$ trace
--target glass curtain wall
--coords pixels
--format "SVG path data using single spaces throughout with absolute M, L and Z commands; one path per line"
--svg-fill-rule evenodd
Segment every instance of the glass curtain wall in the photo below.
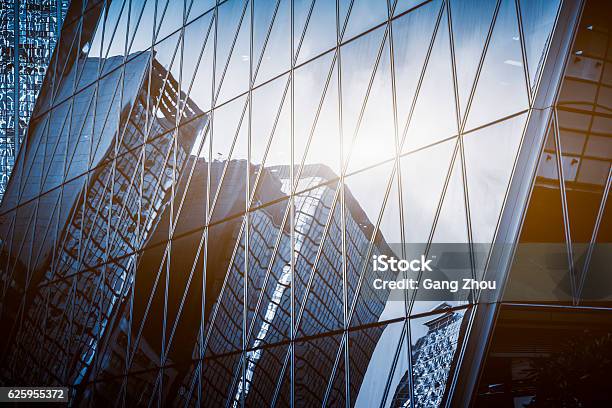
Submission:
M 470 248 L 470 274 L 481 277 L 503 208 L 542 78 L 561 5 L 559 0 L 422 1 L 302 0 L 93 0 L 73 1 L 0 210 L 0 320 L 8 335 L 1 340 L 1 384 L 69 385 L 74 404 L 249 406 L 431 406 L 445 403 L 474 305 L 473 300 L 436 302 L 409 295 L 397 300 L 372 287 L 372 255 L 405 256 L 413 245 L 428 247 L 436 243 L 462 244 Z M 471 248 L 475 243 L 487 249 L 480 257 Z

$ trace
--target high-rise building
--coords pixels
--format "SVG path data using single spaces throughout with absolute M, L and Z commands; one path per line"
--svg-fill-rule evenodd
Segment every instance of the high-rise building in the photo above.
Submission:
M 0 66 L 0 201 L 3 195 L 19 149 L 25 135 L 30 118 L 56 43 L 69 5 L 69 0 L 6 0 L 0 6 L 0 18 L 2 26 Z
M 406 371 L 396 389 L 391 404 L 392 408 L 410 407 L 412 400 L 415 407 L 436 406 L 440 405 L 445 392 L 445 385 L 453 363 L 463 319 L 463 313 L 449 311 L 448 313 L 438 314 L 423 323 L 427 328 L 426 334 L 418 339 L 412 350 L 412 371 Z M 451 307 L 447 304 L 443 304 L 434 308 L 433 312 L 440 312 Z M 414 393 L 412 393 L 411 383 L 414 383 Z M 407 378 L 411 375 L 412 379 Z
M 254 1 L 72 0 L 56 51 L 51 61 L 0 208 L 0 322 L 7 334 L 0 339 L 0 385 L 69 386 L 72 405 L 291 406 L 478 406 L 526 404 L 543 393 L 537 380 L 522 373 L 565 349 L 561 339 L 580 336 L 586 328 L 601 336 L 612 331 L 609 266 L 611 162 L 610 4 L 595 0 Z M 373 268 L 374 255 L 431 257 L 448 244 L 460 249 L 434 260 L 447 279 L 455 272 L 496 282 L 495 289 L 450 299 L 422 295 L 425 289 L 394 291 L 374 287 L 375 279 L 392 280 L 403 275 Z M 517 326 L 529 336 L 511 336 Z

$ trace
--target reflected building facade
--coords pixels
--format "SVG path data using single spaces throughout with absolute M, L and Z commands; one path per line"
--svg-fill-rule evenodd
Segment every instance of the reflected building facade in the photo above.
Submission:
M 467 406 L 483 396 L 484 382 L 493 379 L 487 345 L 498 337 L 495 317 L 509 308 L 566 307 L 576 312 L 589 298 L 602 310 L 609 310 L 609 298 L 591 291 L 612 287 L 596 267 L 605 263 L 610 182 L 609 73 L 608 31 L 589 9 L 604 6 L 596 2 L 541 0 L 340 2 L 304 1 L 103 1 L 73 2 L 52 60 L 0 210 L 0 318 L 9 335 L 0 340 L 0 385 L 69 385 L 72 405 L 289 406 Z M 373 279 L 397 279 L 392 271 L 373 271 L 373 255 L 402 256 L 415 244 L 428 248 L 437 243 L 466 244 L 473 276 L 497 280 L 499 291 L 475 294 L 465 301 L 423 301 L 410 291 L 399 297 L 373 287 Z
M 25 135 L 30 117 L 34 109 L 36 99 L 41 88 L 69 4 L 68 0 L 43 1 L 39 0 L 27 1 L 10 0 L 3 3 L 0 9 L 0 19 L 2 23 L 2 53 L 0 59 L 0 86 L 2 90 L 0 94 L 0 200 L 3 195 L 19 149 Z
M 461 312 L 451 312 L 438 314 L 423 323 L 427 328 L 426 334 L 417 341 L 412 350 L 412 372 L 406 371 L 396 389 L 390 407 L 410 407 L 413 400 L 415 406 L 440 406 L 445 392 L 445 385 L 454 360 L 454 354 L 457 348 L 463 316 Z M 434 308 L 432 312 L 440 312 L 451 307 L 444 303 Z M 414 395 L 411 391 L 411 382 L 407 377 L 412 374 L 412 382 L 414 382 Z

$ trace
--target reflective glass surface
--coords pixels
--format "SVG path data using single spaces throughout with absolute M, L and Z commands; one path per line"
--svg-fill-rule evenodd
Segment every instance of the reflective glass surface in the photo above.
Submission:
M 204 1 L 109 0 L 71 7 L 77 26 L 62 37 L 12 177 L 0 208 L 0 324 L 9 334 L 1 341 L 0 384 L 68 385 L 74 405 L 305 406 L 438 406 L 447 402 L 476 298 L 428 299 L 417 290 L 394 295 L 391 290 L 374 288 L 375 278 L 400 279 L 398 272 L 373 270 L 372 257 L 406 257 L 416 248 L 427 254 L 433 244 L 459 244 L 473 261 L 465 271 L 482 274 L 502 216 L 528 124 L 555 26 L 559 2 L 488 1 L 248 0 Z M 588 114 L 572 105 L 583 101 L 572 99 L 556 116 L 560 145 L 543 151 L 563 158 L 564 178 L 543 164 L 535 182 L 553 178 L 556 191 L 571 191 L 579 180 L 594 184 L 600 197 L 609 189 L 605 154 L 607 117 L 600 103 L 593 103 Z M 609 71 L 598 65 L 600 95 L 609 95 Z M 589 61 L 571 66 L 578 76 L 592 75 Z M 579 220 L 571 230 L 575 239 L 586 239 Z M 472 244 L 484 244 L 485 252 L 476 258 Z M 577 116 L 575 125 L 563 122 L 565 113 Z M 568 198 L 569 214 L 580 199 Z

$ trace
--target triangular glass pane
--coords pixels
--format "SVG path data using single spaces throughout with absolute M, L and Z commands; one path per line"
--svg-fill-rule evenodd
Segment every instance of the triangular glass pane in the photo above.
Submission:
M 290 362 L 289 358 L 293 358 L 295 347 L 290 347 L 284 359 L 283 369 L 278 371 L 278 376 L 275 392 L 272 394 L 274 398 L 267 397 L 272 401 L 271 405 L 281 407 L 291 407 L 291 391 L 293 388 Z
M 393 252 L 382 236 L 377 226 L 388 189 L 394 192 L 386 203 L 389 208 L 389 214 L 398 209 L 397 195 L 397 181 L 395 177 L 391 178 L 393 174 L 394 162 L 389 162 L 345 178 L 344 198 L 345 212 L 345 226 L 346 230 L 345 239 L 347 255 L 346 260 L 346 266 L 348 305 L 349 311 L 352 306 L 356 291 L 359 290 L 359 298 L 352 316 L 351 325 L 359 325 L 377 322 L 383 309 L 388 296 L 388 290 L 373 290 L 373 280 L 386 273 L 373 271 L 371 267 L 371 258 L 376 255 L 382 255 L 393 256 Z M 370 252 L 370 243 L 375 233 L 377 235 Z M 390 274 L 385 277 L 391 280 L 397 277 Z M 377 180 L 376 184 L 371 182 Z
M 207 198 L 208 173 L 209 169 L 208 152 L 205 157 L 197 157 L 192 153 L 185 162 L 182 172 L 175 187 L 175 194 L 174 211 L 175 215 L 173 231 L 174 235 L 183 235 L 187 232 L 204 226 L 206 222 L 207 218 L 208 205 Z M 202 150 L 209 151 L 209 144 L 207 138 Z
M 86 50 L 88 58 L 101 58 L 103 54 L 103 41 L 105 21 L 106 21 L 107 7 L 101 7 L 100 13 L 95 29 L 91 31 L 90 37 L 87 44 L 84 46 Z M 64 67 L 53 67 L 57 69 L 57 73 L 56 71 L 49 71 L 55 74 L 61 74 L 60 70 Z M 78 64 L 83 65 L 84 62 L 81 60 Z M 85 85 L 90 82 L 89 81 L 82 84 Z M 56 65 L 58 61 L 54 61 Z M 58 80 L 61 76 L 57 78 Z M 151 42 L 148 44 L 151 45 Z M 82 72 L 82 69 L 79 71 Z M 55 85 L 58 86 L 59 84 Z
M 289 70 L 291 63 L 291 5 L 289 0 L 279 0 L 279 4 L 274 18 L 274 22 L 265 46 L 265 50 L 262 50 L 272 22 L 272 15 L 276 9 L 269 4 L 264 2 L 255 2 L 253 35 L 254 39 L 254 51 L 253 70 L 257 69 L 255 84 L 257 85 L 281 73 Z
M 281 345 L 281 346 L 262 349 L 251 350 L 246 353 L 246 359 L 247 363 L 245 369 L 246 378 L 244 396 L 245 406 L 267 406 L 271 405 L 271 399 L 275 392 L 279 375 L 282 371 L 285 358 L 287 353 L 288 345 Z M 275 406 L 282 407 L 286 405 L 279 401 Z
M 433 272 L 428 272 L 427 278 L 443 281 L 448 280 L 461 282 L 467 278 L 472 278 L 474 272 L 472 248 L 469 244 L 467 213 L 465 202 L 464 183 L 462 171 L 462 161 L 458 150 L 439 212 L 432 240 L 432 244 L 428 252 L 427 257 L 434 260 L 435 267 Z M 449 305 L 456 305 L 468 299 L 469 291 L 447 292 L 448 298 L 444 299 Z M 421 289 L 417 291 L 416 300 L 422 304 L 432 300 L 439 300 L 429 291 Z M 413 312 L 421 312 L 417 311 L 413 307 Z
M 462 340 L 460 336 L 462 324 L 464 320 L 465 310 L 450 311 L 447 304 L 443 303 L 431 308 L 442 313 L 416 319 L 410 319 L 410 329 L 412 349 L 412 356 L 413 400 L 415 406 L 440 406 L 446 393 L 447 383 L 452 376 L 451 368 L 455 366 L 454 362 L 456 353 Z
M 504 300 L 523 302 L 571 302 L 573 298 L 569 269 L 560 187 L 555 144 L 552 130 L 549 130 L 546 142 L 542 151 L 534 185 L 526 212 L 517 249 L 504 294 Z
M 224 98 L 217 99 L 215 105 L 219 105 L 225 100 L 239 93 L 238 88 L 245 92 L 249 82 L 249 51 L 250 17 L 248 2 L 243 2 L 239 0 L 230 0 L 218 5 L 216 26 L 217 32 L 216 42 L 215 96 L 219 95 L 219 90 L 224 87 Z M 232 68 L 227 67 L 231 62 Z
M 423 66 L 435 25 L 436 19 L 439 13 L 442 2 L 438 0 L 434 0 L 403 16 L 393 21 L 394 57 L 395 66 L 398 122 L 399 130 L 403 131 L 414 96 L 417 85 Z M 398 0 L 404 4 L 404 0 Z
M 200 326 L 204 263 L 205 255 L 205 236 L 202 230 L 173 240 L 169 258 L 170 266 L 167 282 L 167 300 L 163 303 L 164 308 L 156 312 L 152 310 L 153 316 L 165 316 L 165 342 L 166 364 L 185 363 L 191 361 L 193 351 L 197 346 L 196 342 Z M 144 278 L 145 273 L 144 269 L 139 277 Z M 158 317 L 157 322 L 162 323 Z
M 106 25 L 104 55 L 105 58 L 116 56 L 124 56 L 126 52 L 126 34 L 128 26 L 128 17 L 130 4 L 129 0 L 124 0 L 123 5 L 121 1 L 113 2 L 111 4 Z
M 206 355 L 209 356 L 235 352 L 242 349 L 244 301 L 245 253 L 245 224 L 241 216 L 237 222 L 233 220 L 209 227 L 208 242 L 208 248 L 206 260 L 206 303 L 211 305 L 211 314 L 206 323 L 205 331 L 208 333 Z M 227 237 L 240 237 L 236 240 L 228 242 Z M 225 242 L 226 248 L 221 248 L 220 242 Z M 217 248 L 220 252 L 214 252 Z
M 308 284 L 317 273 L 313 268 L 316 257 L 323 239 L 327 223 L 334 219 L 339 226 L 340 220 L 339 211 L 335 211 L 333 217 L 332 214 L 335 204 L 339 210 L 336 199 L 337 182 L 330 185 L 321 186 L 299 194 L 294 197 L 294 210 L 295 218 L 293 223 L 294 245 L 294 289 L 296 309 L 300 309 L 306 294 Z M 339 271 L 328 271 L 329 268 L 324 270 L 330 275 L 325 278 L 339 278 L 333 274 Z M 342 321 L 342 317 L 335 316 L 334 322 Z M 339 291 L 342 290 L 342 282 L 340 278 Z M 312 323 L 312 316 L 306 318 Z M 314 309 L 309 314 L 316 313 Z
M 476 72 L 484 47 L 488 31 L 491 24 L 496 3 L 488 0 L 480 0 L 469 2 L 455 0 L 450 2 L 455 56 L 455 60 L 461 117 L 465 114 L 467 103 L 474 81 Z
M 348 4 L 352 1 L 352 5 L 344 33 L 343 38 L 343 42 L 377 25 L 386 21 L 388 15 L 387 2 L 382 1 L 354 0 L 342 0 L 340 8 L 348 8 Z M 344 25 L 344 19 L 339 20 L 343 23 Z
M 178 101 L 178 96 L 174 90 L 174 89 L 178 89 L 178 83 L 180 75 L 180 61 L 182 52 L 181 41 L 181 33 L 176 33 L 155 45 L 153 49 L 153 75 L 163 80 L 164 80 L 167 76 L 172 85 L 167 84 L 163 85 L 169 89 L 168 93 L 169 93 Z M 158 65 L 160 69 L 156 72 L 155 72 Z M 159 93 L 163 95 L 164 91 Z
M 527 115 L 523 114 L 493 125 L 483 128 L 463 136 L 466 173 L 466 180 L 470 205 L 471 223 L 473 242 L 480 244 L 490 244 L 499 218 L 521 138 Z
M 191 3 L 189 9 L 187 21 L 189 21 L 197 18 L 204 13 L 210 11 L 215 5 L 215 0 L 187 0 L 187 4 Z
M 546 46 L 549 42 L 550 37 L 555 21 L 560 2 L 559 0 L 521 0 L 520 4 L 524 38 L 526 50 L 525 51 L 529 72 L 530 84 L 532 91 L 536 84 L 537 77 L 544 61 L 544 53 Z
M 319 182 L 326 183 L 329 179 L 339 177 L 340 173 L 340 135 L 338 109 L 338 99 L 337 76 L 336 70 L 334 69 L 324 99 L 314 130 L 310 139 L 304 159 L 304 166 L 298 176 L 301 181 L 305 178 L 310 178 L 313 170 L 317 168 L 329 174 Z M 300 169 L 301 161 L 301 156 L 296 155 L 296 170 Z
M 329 379 L 336 361 L 341 344 L 341 335 L 333 335 L 295 343 L 295 356 L 294 395 L 295 405 L 306 407 L 323 406 L 323 400 L 329 383 Z
M 287 213 L 288 200 L 284 200 L 279 203 L 266 207 L 251 213 L 249 231 L 249 282 L 247 300 L 247 324 L 249 328 L 249 346 L 254 348 L 287 340 L 290 334 L 291 308 L 291 246 L 289 230 L 289 217 L 285 217 Z
M 242 96 L 218 108 L 213 112 L 211 137 L 212 137 L 212 156 L 211 160 L 215 161 L 224 162 L 228 160 L 232 157 L 232 148 L 242 128 L 248 127 L 248 121 L 247 100 L 246 96 Z
M 311 336 L 341 329 L 344 322 L 344 308 L 343 293 L 344 284 L 343 271 L 341 204 L 337 201 L 320 249 L 320 256 L 307 275 L 309 280 L 303 280 L 304 275 L 298 276 L 296 280 L 296 304 L 301 305 L 301 317 L 298 330 L 299 336 Z M 304 256 L 306 250 L 317 250 L 317 247 L 308 248 L 311 244 L 307 235 L 300 244 L 300 255 Z M 310 221 L 312 228 L 321 221 L 313 217 Z M 314 262 L 316 255 L 307 260 Z M 328 211 L 324 207 L 318 210 Z M 319 211 L 315 210 L 315 217 Z
M 559 123 L 561 160 L 563 171 L 572 250 L 573 254 L 575 276 L 580 280 L 583 274 L 587 252 L 594 230 L 607 179 L 606 169 L 609 169 L 609 163 L 584 157 L 592 155 L 596 157 L 610 160 L 611 151 L 607 155 L 604 148 L 600 150 L 592 148 L 602 141 L 602 137 L 595 135 L 586 135 L 562 127 L 563 123 Z M 600 177 L 595 176 L 598 173 Z
M 526 120 L 528 114 L 524 114 L 464 135 L 464 152 L 466 163 L 466 181 L 470 206 L 470 217 L 475 265 L 477 278 L 481 278 L 494 237 L 512 172 Z M 484 156 L 493 157 L 493 160 L 482 160 Z
M 149 369 L 160 362 L 163 322 L 164 294 L 166 282 L 168 275 L 170 256 L 168 248 L 166 244 L 145 249 L 140 258 L 141 260 L 136 273 L 137 279 L 133 289 L 133 305 L 131 316 L 132 355 L 130 357 L 135 361 L 133 369 Z M 147 356 L 148 351 L 151 355 Z
M 347 171 L 348 173 L 394 158 L 396 154 L 396 145 L 393 110 L 393 105 L 390 63 L 388 43 L 386 42 L 380 62 L 375 75 L 372 90 L 369 95 L 364 114 L 355 139 L 352 143 L 345 143 L 344 152 L 351 151 Z
M 336 4 L 332 1 L 310 0 L 296 0 L 294 6 L 294 24 L 295 30 L 294 45 L 294 49 L 297 54 L 297 64 L 300 64 L 334 47 L 337 41 L 336 20 Z M 310 11 L 313 3 L 315 3 L 311 13 Z M 302 41 L 302 33 L 305 34 Z
M 346 152 L 351 145 L 355 134 L 360 113 L 364 104 L 369 84 L 375 73 L 375 65 L 378 53 L 381 48 L 384 32 L 384 28 L 380 28 L 343 46 L 341 50 L 342 56 L 342 94 L 343 144 Z
M 189 48 L 191 44 L 198 44 L 193 50 L 189 49 L 187 52 L 183 52 L 182 71 L 182 92 L 189 92 L 189 97 L 201 111 L 205 112 L 209 110 L 211 106 L 212 84 L 212 68 L 214 44 L 214 22 L 212 13 L 208 13 L 185 27 L 183 40 L 185 45 Z
M 608 194 L 603 211 L 595 243 L 591 251 L 591 258 L 589 259 L 588 268 L 582 276 L 581 297 L 581 303 L 586 304 L 594 304 L 601 305 L 603 301 L 612 302 L 612 297 L 609 289 L 612 283 L 609 268 L 612 261 L 612 197 Z
M 277 126 L 286 100 L 290 100 L 288 85 L 289 76 L 285 75 L 261 87 L 255 89 L 252 93 L 250 148 L 250 162 L 259 169 L 264 165 L 264 161 L 267 148 Z
M 234 353 L 226 356 L 203 360 L 201 390 L 202 406 L 211 407 L 218 407 L 231 406 L 234 396 L 231 392 L 232 390 L 233 380 L 242 369 L 242 364 L 241 353 Z
M 345 388 L 346 382 L 346 377 L 347 373 L 345 369 L 345 349 L 347 346 L 345 341 L 338 351 L 338 352 L 334 369 L 336 370 L 330 376 L 327 389 L 326 390 L 326 397 L 325 406 L 338 407 L 346 406 L 346 392 Z M 355 364 L 355 366 L 351 365 L 351 371 L 362 369 Z
M 391 0 L 392 5 L 394 2 L 395 6 L 394 15 L 396 16 L 407 11 L 412 9 L 415 8 L 421 4 L 427 2 L 424 0 Z M 413 12 L 415 11 L 410 11 Z
M 271 126 L 269 135 L 259 134 L 263 138 L 268 137 L 267 140 L 251 141 L 251 151 L 252 157 L 261 157 L 261 166 L 256 174 L 257 169 L 253 169 L 251 188 L 255 193 L 252 206 L 261 205 L 286 196 L 290 194 L 291 190 L 291 101 L 290 93 L 292 89 L 288 89 L 278 119 L 274 118 L 276 125 Z M 284 78 L 279 82 L 283 82 L 288 78 Z
M 333 54 L 330 52 L 314 61 L 295 70 L 294 75 L 294 79 L 295 83 L 294 88 L 294 112 L 299 112 L 299 114 L 294 116 L 294 144 L 293 148 L 294 156 L 293 160 L 296 164 L 301 162 L 305 153 L 307 144 L 313 127 L 319 105 L 324 97 L 325 85 L 330 74 L 334 80 L 337 75 L 332 69 L 331 65 Z
M 180 28 L 183 23 L 184 13 L 184 8 L 185 0 L 181 1 L 163 0 L 157 0 L 157 24 L 156 41 L 159 41 Z
M 216 109 L 212 121 L 212 150 L 210 182 L 211 186 L 210 195 L 218 202 L 210 202 L 213 207 L 211 217 L 211 222 L 217 221 L 232 214 L 245 211 L 246 207 L 246 189 L 248 142 L 248 117 L 246 95 Z M 219 188 L 218 193 L 215 188 Z
M 154 20 L 155 16 L 156 0 L 143 0 L 146 2 L 142 2 L 131 1 L 130 22 L 129 35 L 131 40 L 128 45 L 129 52 L 134 53 L 138 51 L 143 51 L 151 47 L 153 39 L 153 30 L 155 26 Z
M 528 108 L 528 100 L 522 56 L 515 3 L 513 0 L 502 0 L 480 75 L 468 116 L 466 129 L 472 129 Z M 503 100 L 498 99 L 500 95 L 504 95 Z
M 230 99 L 235 96 L 247 91 L 250 83 L 249 79 L 250 71 L 250 7 L 248 7 L 241 24 L 238 35 L 229 59 L 227 67 L 225 63 L 216 66 L 219 71 L 217 76 L 218 80 L 223 83 L 216 82 L 218 95 L 215 104 L 218 105 Z M 221 74 L 225 69 L 223 77 Z M 219 64 L 219 59 L 216 63 Z
M 401 158 L 402 197 L 405 241 L 413 244 L 426 243 L 432 230 L 434 218 L 441 196 L 445 180 L 449 170 L 451 158 L 457 139 L 453 139 L 427 149 L 410 154 Z
M 394 398 L 396 391 L 400 385 L 400 381 L 407 371 L 408 359 L 408 347 L 405 326 L 405 321 L 377 326 L 362 330 L 351 331 L 349 339 L 349 352 L 351 369 L 349 373 L 350 378 L 351 396 L 354 406 L 365 407 L 381 406 L 388 407 L 400 407 L 404 405 Z
M 414 111 L 403 146 L 403 152 L 410 151 L 433 143 L 452 136 L 458 133 L 455 99 L 448 27 L 446 13 L 443 13 L 438 29 L 421 87 L 417 99 Z

